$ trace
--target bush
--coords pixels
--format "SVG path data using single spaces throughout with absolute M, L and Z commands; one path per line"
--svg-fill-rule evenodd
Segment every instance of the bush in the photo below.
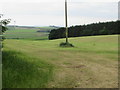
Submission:
M 0 37 L 0 42 L 4 41 L 6 38 L 3 36 Z
M 62 42 L 61 44 L 60 42 L 60 47 L 74 47 L 72 44 L 64 42 Z

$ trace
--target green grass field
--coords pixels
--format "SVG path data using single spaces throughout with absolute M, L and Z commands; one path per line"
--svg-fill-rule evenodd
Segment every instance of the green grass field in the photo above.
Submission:
M 55 29 L 60 28 L 58 27 L 54 28 L 56 27 L 44 26 L 46 27 L 38 27 L 38 28 L 46 30 Z
M 44 88 L 42 87 L 51 88 L 118 88 L 118 35 L 108 35 L 104 36 L 92 36 L 84 37 L 70 38 L 70 43 L 71 43 L 76 47 L 72 48 L 65 48 L 59 47 L 60 43 L 65 41 L 65 39 L 51 40 L 22 40 L 8 39 L 4 40 L 3 57 L 3 88 Z
M 9 30 L 8 30 L 4 33 L 4 35 L 7 39 L 48 39 L 48 34 L 50 34 L 48 32 L 37 32 L 38 30 L 41 30 L 36 28 L 32 28 L 32 29 L 31 28 L 18 28 L 17 26 L 15 30 L 14 28 L 9 28 Z M 46 29 L 45 29 L 43 27 L 44 31 L 47 29 L 50 29 L 46 27 Z M 41 28 L 42 29 L 42 28 Z

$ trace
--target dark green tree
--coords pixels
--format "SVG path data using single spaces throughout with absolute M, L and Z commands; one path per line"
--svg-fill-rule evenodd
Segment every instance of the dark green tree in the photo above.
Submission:
M 4 20 L 0 20 L 0 35 L 1 35 L 9 28 L 6 27 L 8 23 L 9 24 L 11 20 L 11 19 L 2 19 Z M 2 36 L 1 40 L 2 40 L 6 39 Z M 4 14 L 0 14 L 0 19 L 3 15 Z
M 8 28 L 5 26 L 10 23 L 11 19 L 4 19 L 0 21 L 2 28 L 2 33 L 4 33 Z

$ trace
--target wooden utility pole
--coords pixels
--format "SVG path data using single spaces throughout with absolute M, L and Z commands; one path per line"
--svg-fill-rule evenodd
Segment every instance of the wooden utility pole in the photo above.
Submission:
M 67 16 L 67 0 L 65 0 L 65 18 L 66 30 L 66 43 L 68 43 L 68 29 Z

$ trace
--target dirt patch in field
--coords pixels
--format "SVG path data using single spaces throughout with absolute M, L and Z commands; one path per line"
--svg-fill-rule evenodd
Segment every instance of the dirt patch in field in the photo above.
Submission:
M 82 68 L 86 66 L 84 65 L 78 65 L 76 66 L 70 66 L 66 68 Z

